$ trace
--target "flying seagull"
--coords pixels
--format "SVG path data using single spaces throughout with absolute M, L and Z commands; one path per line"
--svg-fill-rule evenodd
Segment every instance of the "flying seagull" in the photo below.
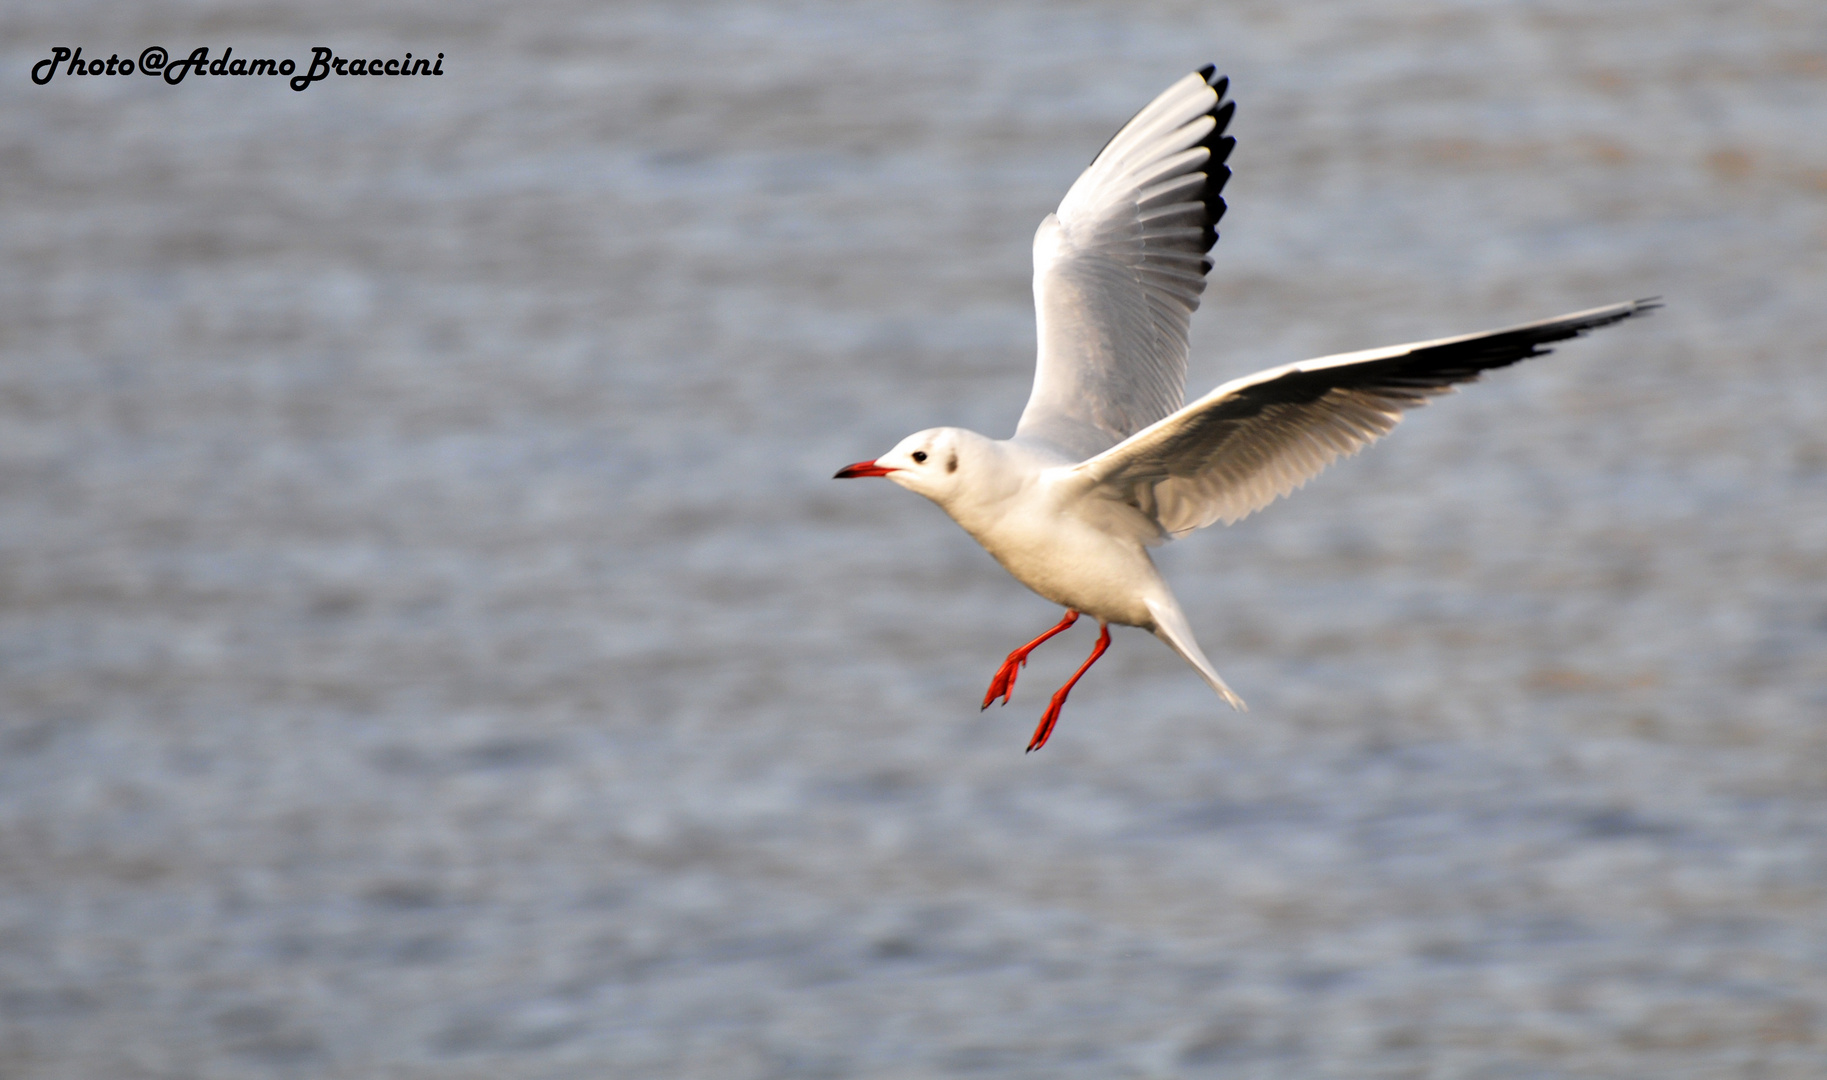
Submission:
M 884 477 L 937 503 L 1019 581 L 1067 611 L 1058 624 L 1007 656 L 982 701 L 1007 700 L 1032 650 L 1088 613 L 1101 629 L 1089 659 L 1053 694 L 1027 750 L 1046 744 L 1070 690 L 1110 645 L 1109 623 L 1148 629 L 1188 662 L 1235 709 L 1246 707 L 1213 669 L 1146 549 L 1216 522 L 1233 523 L 1298 488 L 1337 458 L 1350 455 L 1392 430 L 1408 410 L 1494 369 L 1549 352 L 1547 346 L 1656 308 L 1654 300 L 1626 302 L 1498 330 L 1323 357 L 1269 369 L 1228 382 L 1184 406 L 1189 324 L 1206 284 L 1234 139 L 1224 133 L 1235 108 L 1210 65 L 1170 86 L 1117 132 L 1036 231 L 1032 252 L 1039 352 L 1033 389 L 1012 438 L 1000 441 L 961 428 L 933 428 L 909 436 L 880 458 L 846 466 L 836 478 Z

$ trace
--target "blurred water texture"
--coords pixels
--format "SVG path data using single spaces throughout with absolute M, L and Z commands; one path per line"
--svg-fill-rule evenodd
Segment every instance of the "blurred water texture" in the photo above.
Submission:
M 1809 2 L 1033 4 L 278 4 L 12 3 L 0 32 L 0 1074 L 9 1077 L 1821 1077 L 1827 1064 L 1827 7 Z M 832 484 L 830 471 L 933 423 L 1009 432 L 1031 376 L 1030 234 L 1113 129 L 1168 82 L 1209 59 L 1235 79 L 1236 180 L 1194 346 L 1193 393 L 1260 366 L 1663 294 L 1668 308 L 1472 386 L 1259 517 L 1173 545 L 1160 556 L 1210 654 L 1254 711 L 1231 715 L 1167 649 L 1131 630 L 1080 687 L 1045 752 L 1020 753 L 1045 697 L 1090 647 L 1082 626 L 1040 652 L 1007 710 L 975 709 L 1000 657 L 1057 619 L 929 504 L 885 485 Z M 133 56 L 147 44 L 269 55 L 447 53 L 441 79 L 270 81 L 26 78 L 56 44 Z

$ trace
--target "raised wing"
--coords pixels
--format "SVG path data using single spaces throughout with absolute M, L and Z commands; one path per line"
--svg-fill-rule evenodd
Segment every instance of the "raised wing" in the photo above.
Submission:
M 1034 243 L 1034 284 L 1038 330 L 1037 371 L 1031 396 L 1018 425 L 1016 438 L 1046 443 L 1078 460 L 1093 455 L 1177 409 L 1183 403 L 1190 317 L 1199 304 L 1219 219 L 1227 208 L 1220 194 L 1231 173 L 1225 162 L 1235 142 L 1224 133 L 1235 106 L 1223 98 L 1229 83 L 1208 66 L 1172 85 L 1118 131 L 1037 230 Z
M 1660 306 L 1653 300 L 1638 300 L 1495 331 L 1326 357 L 1274 368 L 1223 384 L 1205 397 L 1074 468 L 1090 486 L 1100 485 L 1113 497 L 1135 505 L 1175 537 L 1217 521 L 1234 522 L 1299 487 L 1337 458 L 1351 454 L 1393 429 L 1405 411 L 1493 369 L 1547 353 L 1549 343 L 1572 338 Z

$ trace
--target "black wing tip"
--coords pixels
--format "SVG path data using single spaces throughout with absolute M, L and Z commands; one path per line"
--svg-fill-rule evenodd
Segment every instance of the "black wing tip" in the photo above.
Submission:
M 1220 103 L 1210 113 L 1216 121 L 1214 128 L 1213 135 L 1207 138 L 1213 138 L 1224 133 L 1235 112 L 1235 100 L 1221 99 Z
M 1553 352 L 1547 345 L 1580 338 L 1595 330 L 1616 324 L 1634 316 L 1645 314 L 1662 306 L 1659 296 L 1621 303 L 1598 309 L 1588 313 L 1521 327 L 1509 332 L 1498 331 L 1487 340 L 1495 341 L 1511 336 L 1530 345 L 1533 351 L 1508 363 Z
M 1209 252 L 1215 244 L 1219 236 L 1216 227 L 1228 208 L 1228 204 L 1217 191 L 1222 188 L 1229 175 L 1228 167 L 1219 166 L 1223 173 L 1209 176 L 1204 198 L 1205 214 L 1204 233 L 1202 239 L 1202 251 Z
M 1656 296 L 1626 302 L 1593 312 L 1588 318 L 1571 321 L 1565 335 L 1561 339 L 1582 336 L 1589 331 L 1611 325 L 1638 315 L 1647 314 L 1664 306 L 1660 297 Z
M 1625 318 L 1655 310 L 1663 307 L 1662 298 L 1658 295 L 1624 302 L 1614 306 L 1618 309 L 1618 317 Z
M 1225 133 L 1235 112 L 1235 102 L 1224 98 L 1229 79 L 1219 78 L 1213 86 L 1219 97 L 1209 114 L 1215 121 L 1213 128 L 1199 143 L 1208 150 L 1210 156 L 1205 167 L 1207 179 L 1201 191 L 1201 199 L 1205 208 L 1202 250 L 1209 251 L 1215 244 L 1219 235 L 1215 227 L 1229 207 L 1221 194 L 1233 172 L 1226 163 L 1236 144 L 1236 138 Z
M 1479 372 L 1505 367 L 1554 352 L 1552 345 L 1580 338 L 1593 331 L 1663 307 L 1658 296 L 1599 308 L 1587 313 L 1492 332 L 1391 358 L 1399 363 L 1390 366 L 1395 373 L 1418 361 L 1425 376 L 1471 382 Z
M 1226 135 L 1208 144 L 1211 152 L 1211 160 L 1217 163 L 1222 164 L 1227 161 L 1230 154 L 1235 149 L 1236 139 L 1232 136 Z

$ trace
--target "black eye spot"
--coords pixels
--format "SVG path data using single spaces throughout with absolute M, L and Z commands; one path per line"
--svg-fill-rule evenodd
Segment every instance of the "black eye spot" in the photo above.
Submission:
M 923 451 L 915 451 L 911 456 L 916 463 L 924 463 L 927 459 L 928 455 Z

